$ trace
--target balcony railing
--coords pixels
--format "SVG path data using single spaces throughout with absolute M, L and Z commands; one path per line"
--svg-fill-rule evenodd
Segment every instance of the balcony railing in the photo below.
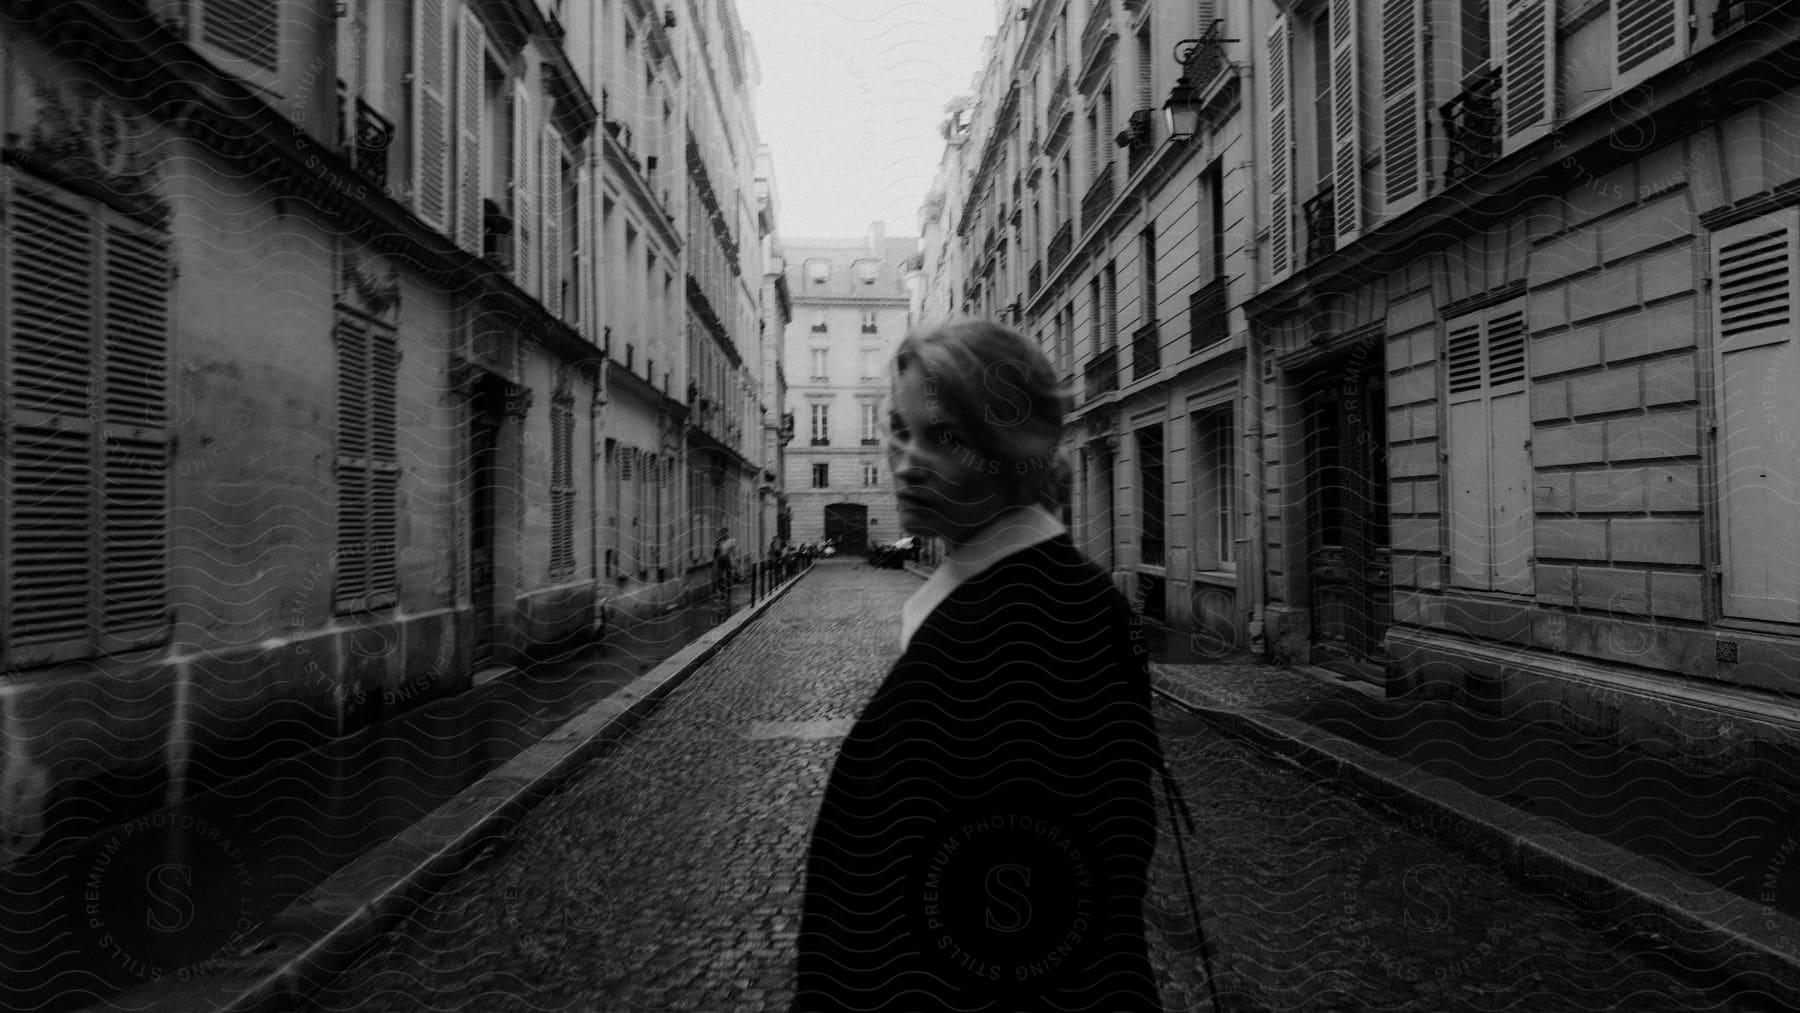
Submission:
M 1080 42 L 1081 64 L 1084 68 L 1090 67 L 1093 61 L 1108 40 L 1116 36 L 1113 30 L 1109 0 L 1096 0 L 1090 9 Z
M 1100 351 L 1093 355 L 1084 367 L 1084 387 L 1087 399 L 1091 400 L 1118 389 L 1118 351 L 1115 346 Z
M 1197 352 L 1223 341 L 1227 334 L 1226 279 L 1222 276 L 1196 290 L 1189 298 L 1190 326 L 1190 353 Z
M 1069 71 L 1064 67 L 1052 86 L 1046 109 L 1046 129 L 1054 135 L 1057 126 L 1070 111 L 1069 94 Z
M 1140 537 L 1141 557 L 1142 564 L 1149 566 L 1166 566 L 1165 538 L 1145 534 Z
M 1131 344 L 1132 352 L 1132 381 L 1137 382 L 1147 379 L 1155 374 L 1160 367 L 1158 326 L 1154 321 L 1139 328 L 1133 335 Z
M 1181 76 L 1198 92 L 1205 94 L 1220 75 L 1229 68 L 1224 47 L 1224 21 L 1215 19 L 1204 34 L 1183 57 Z
M 513 264 L 514 232 L 514 220 L 502 211 L 499 205 L 492 198 L 483 198 L 483 258 L 501 270 L 510 272 Z
M 1071 253 L 1073 234 L 1073 223 L 1065 220 L 1054 234 L 1047 248 L 1047 263 L 1052 266 L 1058 265 Z
M 353 167 L 378 189 L 385 189 L 388 181 L 388 151 L 397 132 L 394 123 L 372 107 L 359 95 L 354 102 L 354 122 L 347 121 L 344 107 L 347 97 L 344 84 L 340 80 L 337 93 L 338 147 Z
M 1081 217 L 1083 228 L 1091 228 L 1111 205 L 1114 197 L 1114 163 L 1109 161 L 1101 169 L 1082 200 Z
M 1446 183 L 1452 184 L 1472 174 L 1499 156 L 1501 152 L 1498 96 L 1501 70 L 1494 66 L 1472 79 L 1465 90 L 1440 107 L 1448 143 L 1448 159 L 1446 167 Z
M 1041 263 L 1033 263 L 1029 269 L 1028 274 L 1028 289 L 1033 294 L 1041 288 L 1043 280 L 1043 267 Z
M 1127 127 L 1120 137 L 1127 149 L 1128 176 L 1135 175 L 1154 149 L 1154 133 L 1155 111 L 1147 108 L 1134 111 L 1128 119 Z
M 1780 8 L 1782 4 L 1777 0 L 1721 0 L 1714 11 L 1712 22 L 1713 34 L 1720 35 L 1755 20 Z
M 812 324 L 810 329 L 811 333 L 827 333 L 828 329 L 828 324 L 821 322 Z
M 1333 188 L 1327 187 L 1301 205 L 1307 234 L 1305 250 L 1305 263 L 1311 263 L 1335 250 L 1335 209 Z

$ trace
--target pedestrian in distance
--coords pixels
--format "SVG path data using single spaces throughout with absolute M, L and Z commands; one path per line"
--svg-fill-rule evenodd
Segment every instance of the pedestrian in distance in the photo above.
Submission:
M 1061 448 L 1067 396 L 1048 361 L 1031 340 L 997 323 L 965 319 L 905 337 L 894 356 L 887 451 L 904 532 L 943 539 L 948 555 L 902 610 L 899 658 L 848 733 L 832 768 L 810 842 L 798 951 L 795 1011 L 900 1009 L 1141 1011 L 1160 1009 L 1145 939 L 1143 898 L 1157 831 L 1151 777 L 1164 769 L 1151 711 L 1147 653 L 1133 611 L 1105 574 L 1077 550 L 1059 516 L 1071 475 Z

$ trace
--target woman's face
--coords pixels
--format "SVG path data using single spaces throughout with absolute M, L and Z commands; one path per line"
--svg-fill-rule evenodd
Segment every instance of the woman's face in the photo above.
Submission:
M 888 462 L 895 481 L 901 528 L 908 533 L 939 536 L 954 544 L 963 544 L 1009 505 L 1003 464 L 975 449 L 960 421 L 950 416 L 932 381 L 916 363 L 898 373 L 892 392 L 887 443 Z

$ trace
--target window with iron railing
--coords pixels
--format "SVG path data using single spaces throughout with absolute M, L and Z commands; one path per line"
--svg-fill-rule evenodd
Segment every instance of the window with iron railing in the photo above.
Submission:
M 1490 67 L 1470 79 L 1466 89 L 1440 107 L 1448 146 L 1448 158 L 1445 171 L 1447 183 L 1454 183 L 1472 174 L 1499 156 L 1501 152 L 1499 107 L 1500 67 Z
M 1073 234 L 1073 222 L 1065 220 L 1059 227 L 1048 245 L 1047 262 L 1052 265 L 1058 265 L 1071 253 Z
M 1758 19 L 1779 9 L 1782 5 L 1779 0 L 1721 0 L 1713 12 L 1712 25 L 1714 35 L 1721 35 Z
M 1114 162 L 1108 160 L 1098 171 L 1095 179 L 1082 200 L 1081 215 L 1083 229 L 1092 228 L 1103 213 L 1110 208 L 1114 198 Z
M 1227 334 L 1226 307 L 1226 281 L 1222 276 L 1196 290 L 1189 298 L 1190 328 L 1190 353 L 1199 352 L 1224 340 Z
M 1131 343 L 1133 371 L 1132 378 L 1134 382 L 1145 380 L 1155 374 L 1160 367 L 1158 326 L 1153 322 L 1140 327 L 1133 335 Z
M 1333 188 L 1327 186 L 1302 204 L 1303 217 L 1307 233 L 1305 250 L 1306 262 L 1310 263 L 1330 253 L 1335 249 L 1336 239 Z
M 1094 354 L 1085 365 L 1083 370 L 1084 386 L 1087 399 L 1091 400 L 1118 389 L 1118 348 L 1107 348 Z

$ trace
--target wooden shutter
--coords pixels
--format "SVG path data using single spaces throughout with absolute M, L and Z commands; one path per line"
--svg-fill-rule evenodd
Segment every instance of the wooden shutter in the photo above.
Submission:
M 11 448 L 0 533 L 5 539 L 4 634 L 8 660 L 21 665 L 131 647 L 166 632 L 166 618 L 168 258 L 164 235 L 97 204 L 14 174 L 0 172 L 8 223 L 4 236 L 4 317 L 5 433 Z
M 112 637 L 126 636 L 126 631 L 161 628 L 165 615 L 168 420 L 167 413 L 168 303 L 169 275 L 164 237 L 121 216 L 109 215 L 102 233 L 105 264 L 101 326 L 103 378 L 101 471 L 102 475 L 101 626 Z
M 1800 477 L 1800 455 L 1793 436 L 1800 432 L 1800 356 L 1796 335 L 1800 290 L 1796 267 L 1800 259 L 1800 210 L 1785 210 L 1720 230 L 1712 236 L 1713 323 L 1720 388 L 1719 459 L 1724 613 L 1729 617 L 1791 622 L 1800 620 Z
M 204 0 L 199 5 L 200 23 L 198 28 L 200 41 L 231 57 L 243 60 L 263 70 L 276 71 L 279 65 L 280 22 L 278 6 L 280 0 Z
M 1556 3 L 1552 0 L 1504 0 L 1498 34 L 1503 60 L 1501 99 L 1501 129 L 1504 153 L 1510 154 L 1546 135 L 1553 128 L 1556 106 Z
M 1527 444 L 1530 433 L 1529 408 L 1525 362 L 1527 326 L 1523 304 L 1511 303 L 1490 310 L 1485 327 L 1487 381 L 1490 488 L 1489 516 L 1491 586 L 1494 590 L 1528 594 L 1532 587 L 1531 557 L 1533 548 L 1531 501 L 1531 469 Z
M 461 11 L 458 110 L 458 169 L 460 189 L 457 205 L 457 240 L 464 250 L 477 256 L 482 255 L 484 232 L 483 198 L 486 192 L 482 128 L 482 107 L 486 97 L 484 87 L 486 35 L 479 18 L 470 8 Z
M 551 458 L 550 495 L 551 505 L 550 574 L 554 577 L 566 576 L 574 571 L 575 565 L 573 541 L 574 509 L 573 451 L 574 439 L 574 416 L 571 397 L 554 398 L 551 405 Z
M 542 182 L 542 254 L 543 276 L 542 301 L 559 319 L 565 315 L 562 297 L 564 274 L 562 250 L 562 187 L 563 147 L 560 136 L 554 124 L 546 121 L 543 131 L 540 175 Z
M 1447 326 L 1446 371 L 1448 386 L 1448 446 L 1447 466 L 1451 580 L 1457 586 L 1484 589 L 1491 587 L 1488 547 L 1488 487 L 1490 443 L 1487 432 L 1482 318 L 1479 313 L 1451 321 Z
M 591 342 L 599 342 L 601 335 L 597 311 L 598 264 L 601 232 L 596 221 L 594 196 L 596 177 L 584 158 L 577 186 L 577 254 L 574 268 L 579 297 L 580 331 Z
M 1341 246 L 1353 241 L 1362 230 L 1361 144 L 1357 8 L 1354 0 L 1331 0 L 1329 19 L 1333 148 L 1333 178 L 1336 243 Z
M 527 294 L 538 295 L 537 257 L 538 227 L 536 190 L 539 185 L 538 158 L 539 140 L 534 120 L 532 98 L 526 85 L 522 80 L 514 85 L 512 181 L 515 261 L 513 267 L 513 279 Z
M 1688 46 L 1688 4 L 1679 0 L 1616 0 L 1614 15 L 1614 86 L 1616 90 L 1628 89 L 1680 61 L 1686 55 Z
M 369 332 L 370 434 L 370 514 L 367 527 L 371 541 L 368 552 L 369 593 L 377 599 L 386 600 L 397 588 L 397 543 L 399 508 L 397 498 L 399 474 L 397 443 L 397 394 L 399 354 L 393 331 L 385 327 L 372 327 Z
M 443 0 L 420 0 L 414 8 L 411 68 L 413 207 L 420 219 L 439 232 L 450 232 L 451 183 L 450 68 L 450 38 Z
M 398 477 L 397 450 L 397 376 L 399 357 L 392 331 L 341 310 L 334 334 L 338 364 L 337 405 L 337 578 L 335 594 L 340 612 L 367 609 L 385 603 L 397 586 Z
M 1425 196 L 1427 185 L 1426 142 L 1425 31 L 1424 0 L 1385 0 L 1382 11 L 1382 130 L 1383 198 L 1385 215 L 1391 217 L 1413 206 Z
M 1271 281 L 1283 278 L 1293 271 L 1294 261 L 1292 216 L 1293 208 L 1293 136 L 1291 75 L 1292 49 L 1291 28 L 1284 13 L 1276 17 L 1268 35 L 1270 123 L 1269 127 L 1270 255 Z

